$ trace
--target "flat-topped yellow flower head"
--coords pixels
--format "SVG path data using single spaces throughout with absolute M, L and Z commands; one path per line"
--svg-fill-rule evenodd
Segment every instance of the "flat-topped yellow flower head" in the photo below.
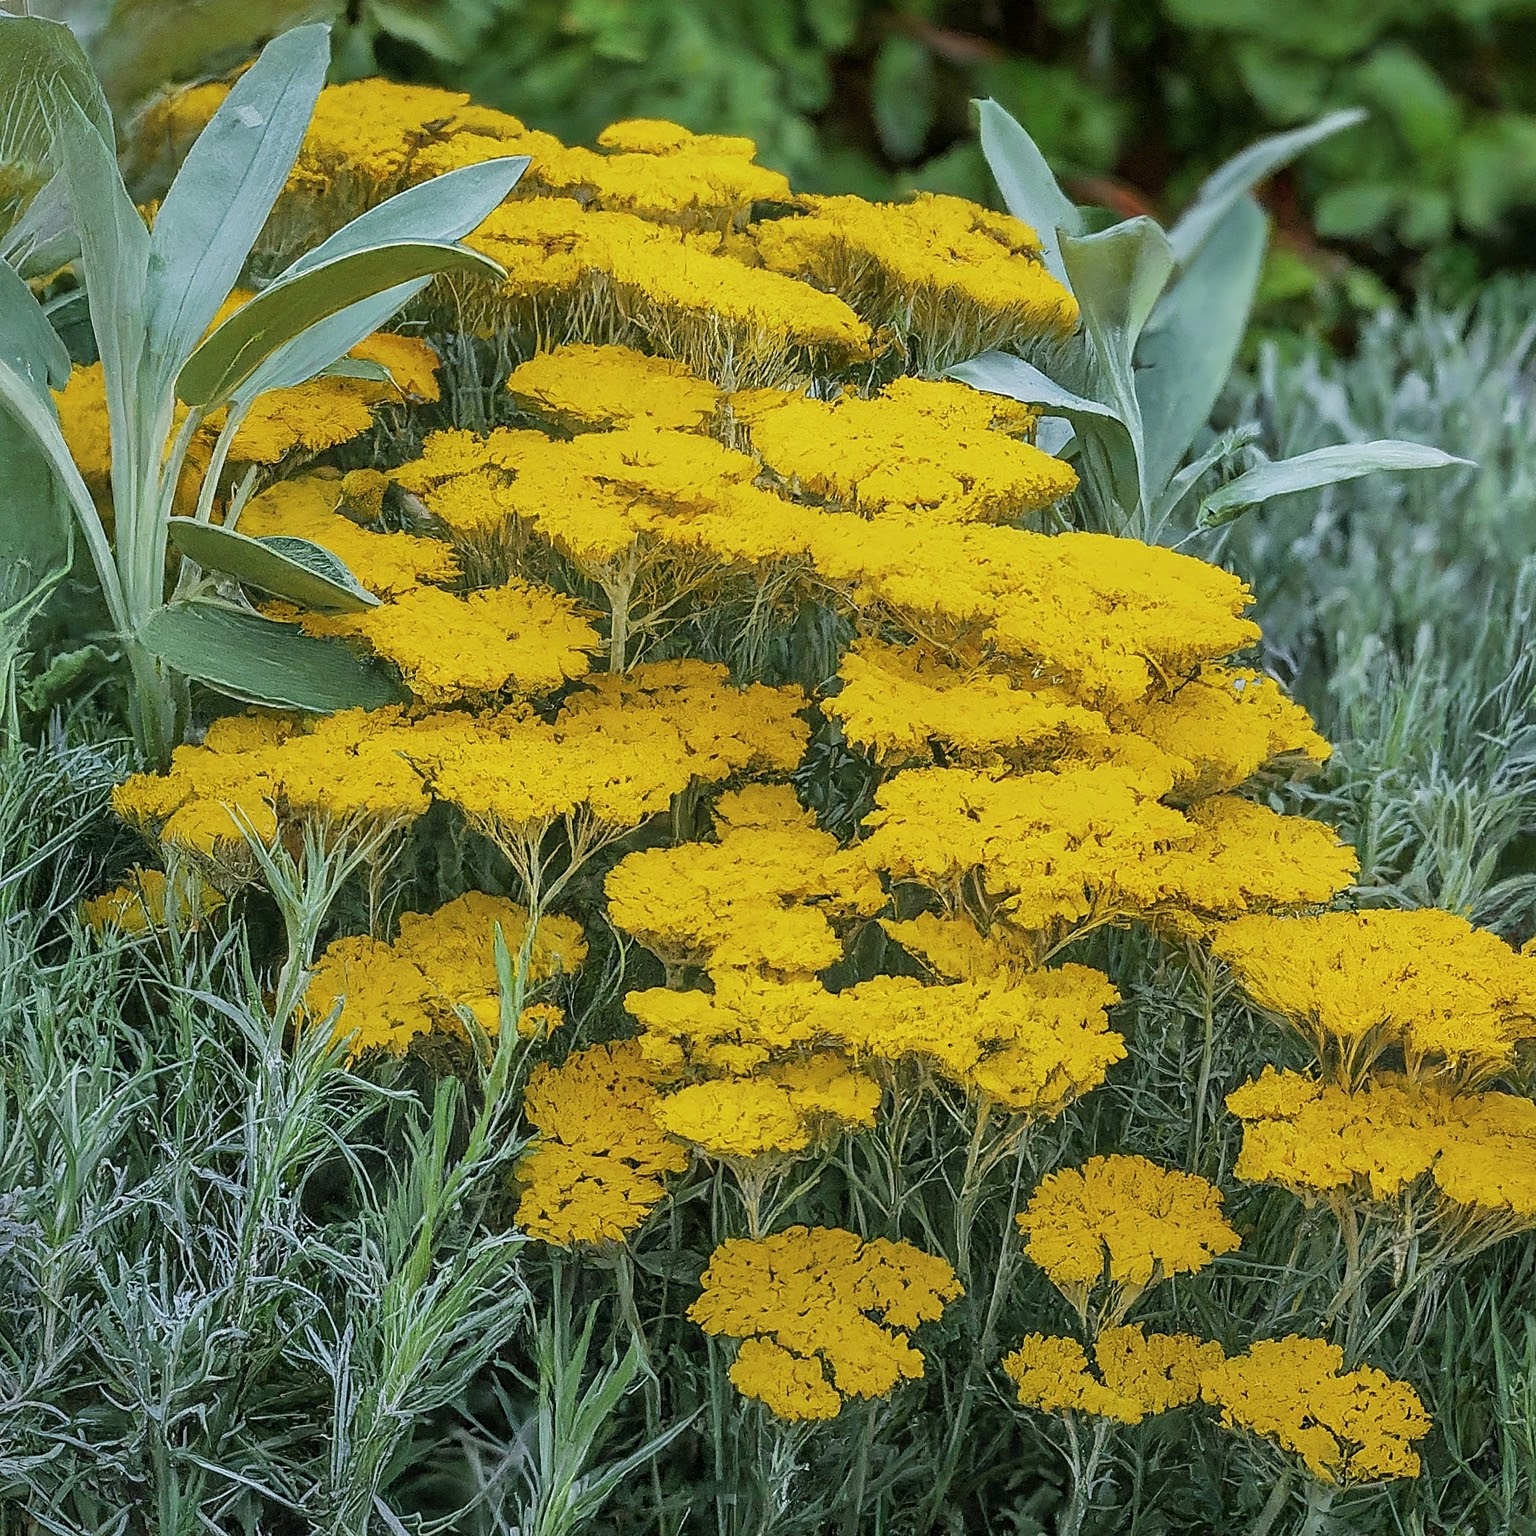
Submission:
M 860 1239 L 855 1233 L 833 1228 L 795 1226 L 759 1239 L 730 1239 L 716 1249 L 701 1280 L 702 1294 L 689 1309 L 689 1317 L 709 1333 L 743 1341 L 730 1377 L 740 1393 L 763 1402 L 775 1415 L 789 1420 L 833 1418 L 849 1397 L 883 1398 L 901 1382 L 923 1376 L 923 1357 L 909 1342 L 908 1331 L 936 1318 L 962 1291 L 948 1263 L 905 1242 Z
M 1214 936 L 1213 947 L 1254 1002 L 1307 1041 L 1328 1074 L 1347 1086 L 1357 1084 L 1383 1052 L 1400 1051 L 1410 1075 L 1467 1087 L 1487 1080 L 1513 1063 L 1521 1041 L 1536 1036 L 1536 959 L 1515 951 L 1499 937 L 1448 911 L 1426 910 L 1343 912 L 1291 918 L 1252 916 L 1226 924 Z
M 1239 1237 L 1222 1213 L 1222 1195 L 1211 1183 L 1195 1175 L 1163 1167 L 1143 1157 L 1118 1155 L 1094 1157 L 1081 1167 L 1060 1170 L 1044 1177 L 1016 1222 L 1025 1236 L 1026 1253 L 1085 1317 L 1090 1293 L 1104 1283 L 1111 1290 L 1105 1316 L 1116 1323 L 1146 1290 L 1165 1278 L 1196 1273 L 1239 1246 Z
M 539 1135 L 517 1166 L 516 1176 L 522 1192 L 516 1220 L 529 1235 L 558 1247 L 619 1242 L 638 1229 L 666 1195 L 666 1176 L 686 1170 L 687 1152 L 657 1125 L 655 1074 L 631 1042 L 619 1042 L 575 1052 L 558 1068 L 543 1063 L 533 1069 L 523 1099 L 523 1113 Z
M 1202 1388 L 1205 1400 L 1220 1408 L 1222 1425 L 1260 1436 L 1298 1458 L 1312 1476 L 1326 1483 L 1365 1483 L 1420 1475 L 1421 1465 L 1416 1445 L 1431 1429 L 1431 1420 L 1414 1388 L 1368 1365 L 1345 1371 L 1342 1349 L 1322 1339 L 1289 1336 L 1257 1343 L 1204 1373 Z

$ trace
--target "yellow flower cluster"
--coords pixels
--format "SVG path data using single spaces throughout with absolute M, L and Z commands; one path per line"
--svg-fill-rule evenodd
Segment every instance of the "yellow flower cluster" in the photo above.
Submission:
M 346 476 L 339 480 L 314 472 L 281 480 L 251 498 L 240 514 L 238 532 L 254 538 L 283 537 L 302 538 L 322 546 L 338 558 L 365 589 L 384 600 L 400 597 L 426 584 L 454 582 L 460 572 L 452 548 L 442 540 L 400 532 L 378 532 L 359 524 L 346 510 Z
M 1474 1086 L 1510 1067 L 1522 1042 L 1536 1037 L 1536 958 L 1514 951 L 1498 937 L 1447 911 L 1429 910 L 1340 912 L 1301 918 L 1247 917 L 1223 926 L 1212 945 L 1253 1001 L 1303 1037 L 1331 1077 L 1348 1086 L 1356 1086 L 1385 1053 L 1400 1053 L 1411 1077 L 1438 1078 L 1459 1086 Z
M 1536 1103 L 1522 1096 L 1498 1092 L 1452 1092 L 1432 1083 L 1419 1083 L 1391 1074 L 1377 1074 L 1356 1090 L 1267 1066 L 1261 1076 L 1228 1095 L 1227 1106 L 1244 1124 L 1243 1147 L 1234 1171 L 1240 1179 L 1277 1183 L 1306 1198 L 1344 1193 L 1379 1202 L 1409 1199 L 1432 1186 L 1442 1204 L 1460 1208 L 1452 1229 L 1465 1249 L 1536 1225 Z
M 876 977 L 832 994 L 815 980 L 776 981 L 750 970 L 715 971 L 712 991 L 655 989 L 627 994 L 625 1004 L 642 1025 L 641 1048 L 661 1069 L 751 1074 L 808 1050 L 842 1052 L 857 1062 L 886 1063 L 912 1061 L 1016 1113 L 1049 1117 L 1104 1080 L 1108 1067 L 1125 1056 L 1124 1039 L 1107 1027 L 1106 1011 L 1119 997 L 1100 971 L 1070 964 L 1004 978 L 931 987 L 913 977 Z
M 1238 1247 L 1241 1239 L 1222 1214 L 1220 1192 L 1205 1179 L 1182 1171 L 1167 1169 L 1138 1156 L 1114 1155 L 1094 1157 L 1080 1168 L 1060 1170 L 1045 1177 L 1016 1221 L 1026 1239 L 1025 1250 L 1081 1315 L 1086 1315 L 1090 1292 L 1103 1281 L 1113 1289 L 1112 1315 L 1123 1317 L 1126 1308 L 1149 1287 L 1176 1275 L 1197 1272 Z
M 1366 1482 L 1419 1475 L 1420 1459 L 1415 1447 L 1432 1425 L 1414 1388 L 1366 1365 L 1346 1372 L 1341 1348 L 1321 1339 L 1289 1336 L 1255 1343 L 1246 1353 L 1225 1360 L 1206 1371 L 1201 1382 L 1204 1399 L 1221 1409 L 1224 1426 L 1245 1429 L 1298 1457 L 1313 1476 L 1327 1483 Z
M 701 430 L 710 423 L 720 405 L 721 391 L 677 362 L 646 355 L 626 346 L 572 343 L 534 356 L 511 371 L 506 385 L 520 408 L 566 432 L 633 426 L 678 430 Z
M 506 114 L 482 108 L 455 92 L 362 79 L 322 91 L 293 174 L 265 240 L 285 255 L 307 227 L 324 232 L 413 182 L 495 157 L 527 153 L 532 163 L 509 199 L 473 238 L 512 275 L 504 293 L 485 307 L 484 323 L 542 340 L 643 341 L 647 350 L 688 361 L 726 387 L 804 377 L 806 360 L 819 354 L 847 362 L 868 354 L 873 335 L 920 371 L 935 372 L 986 347 L 1071 331 L 1077 320 L 1076 302 L 1042 265 L 1038 240 L 1024 225 L 958 198 L 921 194 L 904 204 L 880 204 L 849 197 L 800 199 L 791 217 L 752 218 L 760 204 L 783 210 L 795 197 L 784 177 L 755 163 L 755 146 L 747 138 L 698 134 L 656 119 L 617 122 L 602 132 L 594 149 L 570 147 Z M 222 101 L 223 89 L 200 87 L 159 100 L 140 124 L 140 139 L 180 144 Z
M 729 686 L 722 666 L 685 660 L 600 677 L 568 698 L 551 723 L 516 706 L 480 716 L 451 711 L 412 717 L 396 707 L 370 712 L 353 710 L 303 723 L 276 716 L 228 717 L 213 723 L 202 746 L 177 748 L 167 774 L 135 774 L 113 792 L 115 810 L 165 842 L 209 855 L 241 845 L 247 826 L 264 842 L 275 838 L 280 818 L 364 819 L 375 825 L 401 826 L 425 812 L 434 797 L 456 805 L 512 859 L 532 898 L 540 892 L 544 835 L 562 817 L 572 832 L 571 870 L 612 838 L 668 807 L 673 797 L 694 782 L 717 783 L 739 773 L 787 773 L 798 763 L 807 735 L 799 689 Z
M 1246 669 L 1209 664 L 1166 696 L 1155 694 L 1115 713 L 1115 730 L 1143 737 L 1165 753 L 1175 777 L 1174 794 L 1179 800 L 1192 800 L 1235 789 L 1271 762 L 1290 760 L 1300 764 L 1324 762 L 1331 750 L 1302 708 L 1287 698 L 1274 680 Z
M 183 929 L 194 926 L 202 917 L 224 905 L 224 897 L 196 875 L 184 875 L 172 882 L 162 870 L 134 867 L 128 883 L 80 903 L 80 919 L 97 932 L 112 930 L 135 936 L 171 926 Z
M 538 1133 L 532 1148 L 517 1164 L 517 1178 L 522 1192 L 515 1220 L 529 1235 L 559 1247 L 621 1241 L 637 1229 L 666 1195 L 665 1176 L 686 1170 L 687 1152 L 657 1126 L 655 1077 L 632 1042 L 623 1041 L 576 1051 L 558 1068 L 543 1063 L 533 1069 L 523 1096 L 523 1114 Z
M 1151 706 L 1170 697 L 1172 680 L 1213 665 L 1258 637 L 1243 612 L 1250 595 L 1237 577 L 1174 552 L 1093 533 L 1045 536 L 1018 528 L 946 520 L 962 515 L 1014 515 L 1054 500 L 1070 487 L 1070 470 L 1011 437 L 987 398 L 958 385 L 899 380 L 868 400 L 848 396 L 834 405 L 781 391 L 735 397 L 754 421 L 746 452 L 693 430 L 659 428 L 649 420 L 560 442 L 528 430 L 501 428 L 478 440 L 461 431 L 433 434 L 418 461 L 392 475 L 460 538 L 528 539 L 554 549 L 606 593 L 615 625 L 644 628 L 649 610 L 672 611 L 683 596 L 706 601 L 728 571 L 763 593 L 794 572 L 810 596 L 928 637 L 938 653 L 974 682 L 960 705 L 980 707 L 984 691 L 1028 693 L 1069 731 L 1102 737 L 1106 708 L 1147 712 L 1147 732 L 1120 731 L 1176 776 L 1198 777 L 1190 746 Z M 1202 686 L 1191 699 L 1210 697 L 1213 719 L 1226 704 L 1247 731 L 1243 754 L 1318 752 L 1301 714 L 1264 681 L 1214 673 L 1230 691 Z M 861 414 L 905 426 L 866 462 L 830 429 Z M 878 514 L 873 519 L 819 504 L 832 489 Z M 1027 740 L 1039 736 L 1026 698 L 1009 703 Z M 817 430 L 775 439 L 773 422 L 794 426 L 804 416 Z M 931 469 L 962 437 L 968 448 L 937 475 Z M 983 673 L 975 658 L 984 647 L 1003 660 Z M 942 670 L 929 677 L 936 693 L 952 691 Z M 1168 737 L 1172 751 L 1155 746 L 1151 731 Z M 922 693 L 915 681 L 903 678 L 904 693 Z
M 472 821 L 504 846 L 531 836 L 536 845 L 554 819 L 585 813 L 595 825 L 590 834 L 604 841 L 667 808 L 673 797 L 694 782 L 718 783 L 738 773 L 787 773 L 798 763 L 809 731 L 798 715 L 806 703 L 798 688 L 731 687 L 724 666 L 685 660 L 644 665 L 626 674 L 602 674 L 568 698 L 552 724 L 528 715 L 505 715 L 438 743 L 422 756 L 436 796 L 459 806 Z
M 849 741 L 867 750 L 877 762 L 893 766 L 932 760 L 932 742 L 940 740 L 953 755 L 980 766 L 1059 756 L 1070 744 L 1096 741 L 1109 735 L 1109 725 L 1099 712 L 1077 703 L 1065 689 L 1027 675 L 996 673 L 982 667 L 959 666 L 919 645 L 899 646 L 863 637 L 845 653 L 839 671 L 842 689 L 824 702 L 825 712 L 839 720 Z
M 838 925 L 875 914 L 885 906 L 885 892 L 855 851 L 841 849 L 835 837 L 818 829 L 788 786 L 753 785 L 722 797 L 714 809 L 719 836 L 715 843 L 693 842 L 630 854 L 606 877 L 609 920 L 657 954 L 669 967 L 754 968 L 786 977 L 809 975 L 835 963 L 844 953 Z
M 800 215 L 761 221 L 751 228 L 756 249 L 767 268 L 813 281 L 840 295 L 874 325 L 892 328 L 921 370 L 933 372 L 980 351 L 1039 335 L 1070 333 L 1079 319 L 1075 299 L 1044 267 L 1037 234 L 1021 222 L 952 196 L 919 193 L 907 204 L 872 203 L 853 196 L 802 197 Z
M 1030 1334 L 1003 1362 L 1003 1370 L 1016 1384 L 1020 1404 L 1048 1413 L 1084 1414 L 1128 1424 L 1139 1424 L 1144 1418 L 1198 1401 L 1204 1376 L 1226 1359 L 1219 1344 L 1184 1334 L 1145 1334 L 1138 1324 L 1104 1328 L 1094 1342 L 1095 1376 L 1083 1346 L 1076 1338 Z
M 376 825 L 403 825 L 425 812 L 430 802 L 421 778 L 399 752 L 401 733 L 410 731 L 397 709 L 370 712 L 351 710 L 299 724 L 274 715 L 228 716 L 212 723 L 201 746 L 177 747 L 166 774 L 137 774 L 115 787 L 111 803 L 120 816 L 157 836 L 161 842 L 209 857 L 238 850 L 248 834 L 268 843 L 276 837 L 280 817 L 345 822 L 357 817 Z
M 1354 855 L 1327 827 L 1232 796 L 1216 796 L 1185 812 L 1161 802 L 1170 788 L 1166 769 L 1070 764 L 1057 771 L 1033 771 L 1000 778 L 994 769 L 926 768 L 904 771 L 880 786 L 868 825 L 874 830 L 859 848 L 872 865 L 899 880 L 915 880 L 939 894 L 953 914 L 979 885 L 996 917 L 1020 931 L 1053 939 L 1065 928 L 1132 917 L 1150 920 L 1211 916 L 1326 902 L 1347 886 L 1358 866 Z
M 880 1084 L 834 1053 L 822 1053 L 778 1064 L 761 1076 L 718 1079 L 686 1085 L 665 1094 L 656 1111 L 657 1122 L 670 1134 L 694 1146 L 707 1156 L 748 1161 L 768 1156 L 801 1152 L 818 1139 L 833 1137 L 845 1129 L 872 1127 L 881 1096 Z
M 501 1000 L 494 939 L 498 929 L 515 964 L 527 936 L 528 911 L 509 900 L 470 891 L 429 914 L 405 913 L 400 917 L 398 936 L 391 944 L 364 935 L 333 940 L 314 965 L 305 993 L 304 1008 L 313 1021 L 331 1020 L 335 1039 L 351 1038 L 350 1053 L 354 1058 L 375 1047 L 399 1056 L 415 1036 L 440 1029 L 463 1033 L 459 1010 L 465 1010 L 492 1036 L 500 1028 Z M 533 985 L 578 970 L 587 953 L 579 924 L 565 916 L 542 917 L 535 931 L 524 982 Z M 529 1009 L 518 1030 L 531 1033 L 550 1022 L 549 1011 Z
M 509 691 L 528 698 L 548 695 L 587 672 L 590 654 L 602 643 L 575 600 L 546 587 L 515 579 L 461 596 L 425 585 L 357 614 L 305 614 L 302 625 L 307 633 L 355 640 L 394 665 L 415 698 L 433 704 L 490 698 Z M 373 537 L 401 540 L 412 536 L 397 534 Z
M 1078 479 L 1070 465 L 995 428 L 990 400 L 963 384 L 902 378 L 868 399 L 850 391 L 831 401 L 773 389 L 734 394 L 729 402 L 735 419 L 746 427 L 754 451 L 778 479 L 828 504 L 866 514 L 903 513 L 929 521 L 1012 522 L 1061 500 L 1075 489 Z
M 512 332 L 540 343 L 578 339 L 635 345 L 679 361 L 725 388 L 791 384 L 828 365 L 838 367 L 869 358 L 871 330 L 842 299 L 802 282 L 736 260 L 729 245 L 626 212 L 588 210 L 575 200 L 551 198 L 513 201 L 494 211 L 467 242 L 504 266 L 508 281 L 473 318 L 481 329 Z
M 689 1317 L 710 1335 L 723 1335 L 743 1341 L 729 1375 L 740 1393 L 763 1403 L 777 1416 L 791 1421 L 834 1418 L 849 1397 L 883 1398 L 901 1382 L 923 1376 L 923 1356 L 909 1343 L 909 1331 L 937 1317 L 962 1291 L 948 1263 L 909 1244 L 883 1239 L 863 1241 L 855 1233 L 833 1228 L 795 1226 L 759 1239 L 730 1239 L 716 1249 L 701 1280 L 702 1294 L 689 1309 Z

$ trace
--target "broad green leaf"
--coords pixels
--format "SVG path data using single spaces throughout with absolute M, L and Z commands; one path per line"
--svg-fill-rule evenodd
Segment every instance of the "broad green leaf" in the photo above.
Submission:
M 137 637 L 145 648 L 171 669 L 241 701 L 326 714 L 352 707 L 377 708 L 402 700 L 401 692 L 380 667 L 357 656 L 340 641 L 307 637 L 296 628 L 226 604 L 197 600 L 170 604 L 153 613 Z
M 158 211 L 151 236 L 148 323 L 158 367 L 167 384 L 200 340 L 234 286 L 295 160 L 329 63 L 328 27 L 313 24 L 278 36 L 239 79 L 189 151 Z
M 506 197 L 531 162 L 527 156 L 507 156 L 459 168 L 406 189 L 354 218 L 322 243 L 297 258 L 276 280 L 281 282 L 340 256 L 400 242 L 431 241 L 456 241 L 477 228 Z
M 1256 466 L 1203 499 L 1197 523 L 1204 528 L 1231 521 L 1245 509 L 1288 494 L 1316 489 L 1382 471 L 1431 469 L 1456 465 L 1469 466 L 1472 462 L 1429 446 L 1396 440 L 1380 440 L 1366 443 L 1331 446 L 1290 458 Z
M 205 569 L 221 572 L 272 595 L 289 600 L 301 606 L 330 612 L 359 612 L 378 605 L 379 599 L 362 587 L 343 562 L 325 548 L 304 539 L 282 536 L 255 539 L 214 524 L 200 523 L 191 518 L 173 517 L 169 524 L 169 537 L 176 548 Z
M 1125 221 L 1099 234 L 1061 237 L 1062 258 L 1081 311 L 1083 323 L 1093 343 L 1108 404 L 1129 435 L 1137 469 L 1134 489 L 1117 476 L 1117 492 L 1127 514 L 1151 507 L 1143 427 L 1134 377 L 1133 356 L 1137 341 L 1172 272 L 1174 260 L 1165 234 L 1153 220 L 1144 216 Z
M 6 263 L 0 261 L 0 356 L 12 369 L 35 385 L 39 398 L 51 404 L 50 389 L 62 389 L 70 376 L 70 360 L 67 350 L 25 281 Z
M 36 16 L 0 15 L 0 164 L 37 174 L 40 185 L 59 164 L 54 145 L 52 119 L 68 101 L 75 103 L 106 144 L 114 141 L 111 115 L 93 69 L 68 26 Z
M 1074 236 L 1082 234 L 1084 226 L 1080 212 L 1061 189 L 1032 138 L 1014 118 L 993 99 L 974 102 L 979 115 L 980 136 L 983 152 L 1009 212 L 1035 230 L 1040 240 L 1046 266 L 1061 282 L 1068 283 L 1068 272 L 1060 252 L 1058 231 Z
M 1187 265 L 1215 230 L 1234 203 L 1252 190 L 1260 181 L 1314 145 L 1362 121 L 1367 114 L 1359 108 L 1331 112 L 1310 125 L 1262 139 L 1223 164 L 1201 186 L 1193 202 L 1169 231 L 1169 240 L 1178 264 Z
M 1160 495 L 1209 417 L 1229 376 L 1251 312 L 1267 243 L 1267 222 L 1256 202 L 1245 194 L 1230 209 L 1186 269 L 1164 294 L 1138 344 L 1134 377 L 1143 424 L 1148 492 L 1153 499 Z
M 114 499 L 122 515 L 137 502 L 139 480 L 147 471 L 147 456 L 160 450 L 151 440 L 158 422 L 155 404 L 140 397 L 146 341 L 144 327 L 150 235 L 123 184 L 113 152 L 78 107 L 66 102 L 52 117 L 81 249 L 80 267 L 90 301 L 92 326 L 103 370 L 110 426 Z
M 279 348 L 299 337 L 311 327 L 355 303 L 417 279 L 453 272 L 504 277 L 500 265 L 470 248 L 443 241 L 412 240 L 347 253 L 273 283 L 228 317 L 189 357 L 176 379 L 176 394 L 185 404 L 211 409 L 228 401 Z M 317 365 L 317 370 L 348 349 L 344 347 Z

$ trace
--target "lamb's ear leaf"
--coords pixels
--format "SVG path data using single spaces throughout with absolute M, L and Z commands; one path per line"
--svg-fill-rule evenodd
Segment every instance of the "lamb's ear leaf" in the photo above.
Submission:
M 169 538 L 178 550 L 201 567 L 228 575 L 271 595 L 288 600 L 302 607 L 332 612 L 361 612 L 378 605 L 379 599 L 364 589 L 343 562 L 322 546 L 301 538 L 283 536 L 253 538 L 219 526 L 175 516 L 169 521 Z
M 19 374 L 32 382 L 39 400 L 52 409 L 50 390 L 63 388 L 68 380 L 71 366 L 68 352 L 28 285 L 8 264 L 0 261 L 0 358 Z
M 59 165 L 53 138 L 52 116 L 67 101 L 74 102 L 106 145 L 114 145 L 114 131 L 111 113 L 93 68 L 71 29 L 60 22 L 40 17 L 0 14 L 0 100 L 5 106 L 0 118 L 0 164 L 37 174 L 42 182 Z
M 79 245 L 63 172 L 55 171 L 47 182 L 33 197 L 21 217 L 0 236 L 0 261 L 10 266 L 24 279 L 44 276 L 74 262 L 79 257 Z
M 340 256 L 382 245 L 408 241 L 457 241 L 478 227 L 492 210 L 503 201 L 530 164 L 529 156 L 506 156 L 461 167 L 408 188 L 360 214 L 320 244 L 297 258 L 276 280 L 281 281 Z
M 194 349 L 233 288 L 295 161 L 329 64 L 328 26 L 309 24 L 276 37 L 241 77 L 193 144 L 159 208 L 151 234 L 149 324 L 159 367 L 168 381 Z
M 66 101 L 50 114 L 80 245 L 80 268 L 89 300 L 92 326 L 103 371 L 111 441 L 113 498 L 121 515 L 136 504 L 140 488 L 132 482 L 138 466 L 154 462 L 164 443 L 152 440 L 159 425 L 158 402 L 146 398 L 142 386 L 147 340 L 145 325 L 150 235 L 123 182 L 113 150 L 74 101 Z
M 1059 232 L 1074 236 L 1082 234 L 1085 228 L 1081 213 L 1063 192 L 1030 134 L 1002 107 L 991 98 L 974 102 L 978 115 L 982 150 L 1009 212 L 1035 230 L 1041 244 L 1045 265 L 1064 285 L 1068 280 L 1059 245 Z
M 1179 266 L 1187 266 L 1225 218 L 1234 203 L 1252 191 L 1260 181 L 1314 145 L 1362 121 L 1368 115 L 1363 109 L 1354 108 L 1335 111 L 1308 125 L 1259 140 L 1218 168 L 1201 186 L 1192 203 L 1169 231 L 1169 240 Z
M 344 253 L 272 283 L 223 321 L 191 354 L 176 377 L 176 393 L 184 403 L 208 410 L 225 403 L 243 389 L 266 360 L 316 326 L 361 302 L 444 273 L 469 273 L 500 278 L 506 276 L 499 264 L 467 247 L 449 241 L 409 240 Z M 316 362 L 308 377 L 348 350 L 348 344 Z
M 1251 312 L 1268 238 L 1267 221 L 1255 201 L 1245 194 L 1231 208 L 1191 262 L 1164 293 L 1142 335 L 1136 353 L 1135 385 L 1143 422 L 1148 490 L 1153 500 L 1160 496 L 1209 417 L 1231 372 Z
M 268 356 L 231 396 L 232 401 L 246 406 L 264 392 L 292 387 L 322 374 L 370 378 L 360 361 L 346 356 L 350 349 L 389 321 L 432 281 L 428 278 L 417 278 L 350 305 L 312 326 Z
M 389 241 L 416 239 L 455 241 L 471 231 L 503 200 L 529 164 L 527 156 L 512 156 L 466 166 L 410 188 L 363 213 L 324 242 L 292 263 L 277 281 L 302 275 L 327 261 Z M 300 384 L 331 366 L 363 338 L 389 321 L 402 307 L 425 288 L 429 279 L 422 277 L 353 303 L 276 349 L 231 397 L 247 403 L 263 392 Z
M 315 713 L 331 713 L 352 707 L 375 708 L 402 701 L 402 691 L 379 665 L 356 655 L 341 641 L 304 636 L 297 628 L 224 603 L 198 599 L 170 604 L 154 612 L 137 636 L 145 648 L 171 668 L 234 699 Z
M 1232 520 L 1246 509 L 1282 496 L 1314 489 L 1384 471 L 1431 469 L 1454 466 L 1471 466 L 1474 462 L 1426 445 L 1398 440 L 1381 440 L 1327 447 L 1294 457 L 1255 466 L 1203 499 L 1198 518 L 1199 526 L 1212 527 Z
M 1152 219 L 1142 216 L 1121 222 L 1103 232 L 1079 237 L 1062 236 L 1062 256 L 1081 311 L 1084 327 L 1094 349 L 1106 398 L 1130 438 L 1136 467 L 1134 491 L 1117 476 L 1117 493 L 1128 514 L 1151 505 L 1144 430 L 1132 363 L 1136 344 L 1175 267 L 1166 234 Z

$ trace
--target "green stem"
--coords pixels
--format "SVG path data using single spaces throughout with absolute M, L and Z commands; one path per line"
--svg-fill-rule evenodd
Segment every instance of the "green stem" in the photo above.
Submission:
M 1298 1532 L 1298 1536 L 1319 1536 L 1329 1522 L 1329 1514 L 1334 1498 L 1334 1488 L 1313 1482 L 1308 1488 L 1306 1513 Z
M 1288 1503 L 1295 1478 L 1295 1469 L 1287 1464 L 1275 1483 L 1267 1500 L 1248 1536 L 1268 1536 Z
M 1214 962 L 1209 956 L 1198 956 L 1196 960 L 1202 993 L 1203 1011 L 1203 1035 L 1200 1065 L 1193 1108 L 1188 1165 L 1189 1169 L 1198 1169 L 1200 1165 L 1206 1106 L 1213 1066 L 1214 1044 L 1214 1013 L 1215 979 L 1213 971 Z
M 1079 1536 L 1090 1507 L 1097 1473 L 1113 1426 L 1108 1419 L 1095 1419 L 1087 1461 L 1080 1461 L 1074 1432 L 1072 1461 L 1072 1490 L 1069 1505 L 1058 1527 L 1058 1536 Z

